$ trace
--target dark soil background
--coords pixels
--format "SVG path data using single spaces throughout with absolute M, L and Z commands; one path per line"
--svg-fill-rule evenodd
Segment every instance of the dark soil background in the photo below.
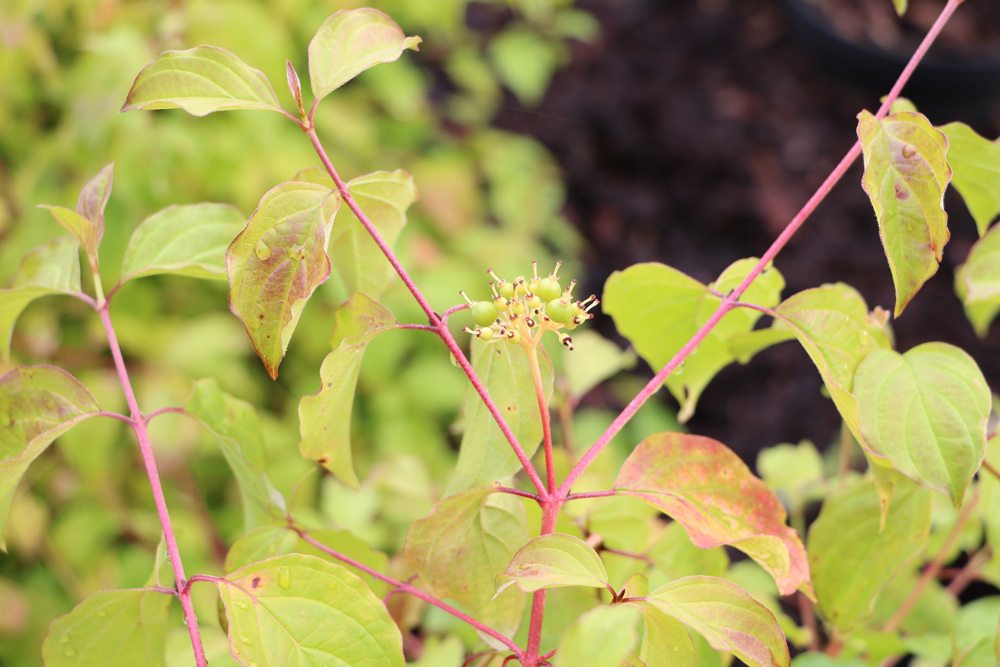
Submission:
M 816 38 L 791 21 L 782 3 L 771 0 L 586 0 L 580 4 L 598 17 L 604 33 L 596 43 L 575 45 L 571 64 L 558 73 L 543 104 L 531 114 L 512 105 L 500 117 L 501 126 L 534 135 L 552 150 L 563 167 L 569 188 L 569 214 L 590 241 L 586 289 L 599 293 L 609 272 L 643 261 L 662 261 L 707 283 L 734 259 L 761 254 L 855 140 L 855 117 L 862 108 L 874 111 L 888 84 L 873 88 L 864 70 L 847 79 L 834 75 L 838 54 L 815 57 Z M 760 447 L 807 438 L 825 447 L 837 438 L 840 422 L 832 403 L 820 395 L 821 380 L 800 346 L 787 342 L 760 355 L 747 366 L 732 366 L 717 377 L 705 393 L 690 426 L 694 432 L 718 438 L 752 461 Z M 775 262 L 788 281 L 787 294 L 826 282 L 845 281 L 860 290 L 870 304 L 892 309 L 893 289 L 872 210 L 860 186 L 860 160 Z M 953 290 L 954 271 L 978 236 L 961 200 L 951 191 L 947 198 L 952 234 L 943 265 L 894 326 L 900 351 L 933 339 L 957 344 L 977 358 L 993 388 L 1000 388 L 1000 324 L 983 340 L 976 337 Z M 961 119 L 989 138 L 1000 134 L 1000 103 L 965 99 L 925 83 L 908 93 L 935 124 Z M 597 318 L 606 334 L 614 332 L 610 318 Z M 970 0 L 967 6 L 987 4 L 987 0 Z

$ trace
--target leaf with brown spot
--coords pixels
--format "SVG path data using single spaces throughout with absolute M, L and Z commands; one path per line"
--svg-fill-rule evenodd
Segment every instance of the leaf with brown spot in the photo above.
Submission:
M 614 488 L 620 493 L 636 497 L 652 505 L 682 525 L 694 544 L 705 549 L 728 544 L 745 552 L 771 574 L 782 594 L 790 594 L 799 589 L 811 595 L 811 585 L 806 553 L 798 534 L 786 524 L 786 512 L 776 496 L 734 453 L 721 443 L 706 437 L 677 433 L 660 433 L 648 437 L 638 445 L 622 466 Z
M 942 198 L 953 174 L 946 158 L 948 138 L 919 113 L 910 111 L 891 114 L 880 120 L 865 110 L 859 116 L 858 133 L 863 148 L 865 169 L 862 184 L 873 206 L 896 291 L 895 315 L 898 317 L 923 284 L 936 273 L 950 235 Z
M 242 321 L 256 351 L 272 379 L 277 378 L 279 366 L 303 309 L 316 287 L 326 281 L 330 274 L 330 262 L 326 249 L 333 221 L 340 204 L 339 196 L 323 185 L 293 181 L 280 184 L 265 194 L 243 230 L 229 247 L 226 257 L 230 288 L 230 310 Z

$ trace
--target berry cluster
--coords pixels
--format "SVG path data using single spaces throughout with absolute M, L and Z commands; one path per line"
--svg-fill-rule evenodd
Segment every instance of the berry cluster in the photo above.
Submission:
M 491 270 L 487 271 L 491 277 L 490 286 L 493 297 L 490 301 L 473 301 L 463 292 L 459 292 L 469 304 L 476 328 L 466 327 L 467 332 L 483 340 L 504 340 L 529 346 L 538 344 L 546 330 L 554 332 L 565 347 L 573 349 L 572 339 L 565 330 L 571 330 L 594 316 L 590 311 L 600 303 L 594 294 L 581 301 L 575 300 L 572 293 L 577 283 L 574 279 L 564 291 L 557 276 L 561 263 L 557 262 L 555 268 L 549 276 L 538 278 L 537 262 L 532 262 L 533 276 L 529 281 L 523 276 L 519 276 L 512 281 L 501 279 Z

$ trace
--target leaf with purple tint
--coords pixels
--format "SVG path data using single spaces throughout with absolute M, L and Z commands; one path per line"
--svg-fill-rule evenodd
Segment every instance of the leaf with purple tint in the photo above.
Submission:
M 31 463 L 60 435 L 78 423 L 98 413 L 100 408 L 93 396 L 78 380 L 65 371 L 53 366 L 29 366 L 17 368 L 0 377 L 0 549 L 5 550 L 3 530 L 17 485 Z
M 694 576 L 675 580 L 650 593 L 642 604 L 652 607 L 699 633 L 716 650 L 731 652 L 750 667 L 787 667 L 790 663 L 790 655 L 785 637 L 774 615 L 747 592 L 735 584 L 715 577 Z
M 619 493 L 636 497 L 652 505 L 682 525 L 694 544 L 705 549 L 728 544 L 746 553 L 771 574 L 782 594 L 790 594 L 799 589 L 812 594 L 806 553 L 799 536 L 786 523 L 786 513 L 778 498 L 761 480 L 754 476 L 738 456 L 721 443 L 706 437 L 677 433 L 660 433 L 648 437 L 638 445 L 622 466 L 615 487 Z
M 340 198 L 326 186 L 294 181 L 280 184 L 265 194 L 243 230 L 230 246 L 226 255 L 230 289 L 230 310 L 242 321 L 254 347 L 271 377 L 276 379 L 279 366 L 303 309 L 315 289 L 329 277 L 331 268 L 326 249 L 333 221 L 340 204 Z

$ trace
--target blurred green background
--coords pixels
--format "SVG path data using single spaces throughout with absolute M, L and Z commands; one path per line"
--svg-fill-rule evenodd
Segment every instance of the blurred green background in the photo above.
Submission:
M 249 215 L 264 191 L 317 161 L 300 130 L 276 114 L 234 111 L 197 119 L 178 111 L 119 114 L 118 110 L 138 70 L 161 51 L 206 43 L 228 48 L 268 75 L 289 109 L 293 107 L 283 81 L 286 57 L 304 77 L 306 46 L 323 19 L 337 9 L 367 5 L 383 10 L 424 41 L 420 52 L 366 73 L 322 103 L 316 121 L 334 163 L 347 178 L 378 169 L 402 168 L 414 174 L 420 195 L 399 245 L 400 253 L 436 309 L 459 303 L 458 288 L 480 298 L 487 293 L 486 267 L 510 276 L 528 272 L 533 258 L 547 271 L 556 257 L 565 261 L 564 276 L 577 274 L 582 241 L 561 214 L 565 196 L 558 167 L 540 143 L 490 127 L 499 107 L 529 108 L 540 100 L 553 73 L 568 60 L 570 40 L 594 40 L 599 26 L 570 0 L 504 0 L 473 4 L 465 0 L 277 1 L 203 0 L 128 2 L 121 0 L 4 0 L 0 9 L 0 277 L 8 282 L 25 252 L 62 232 L 40 204 L 73 205 L 80 186 L 109 161 L 117 165 L 101 255 L 104 286 L 113 286 L 129 234 L 145 217 L 171 204 L 211 201 L 231 203 Z M 376 548 L 395 554 L 410 522 L 426 514 L 446 482 L 455 458 L 455 424 L 466 386 L 436 338 L 412 331 L 382 335 L 367 352 L 354 413 L 355 455 L 364 485 L 354 492 L 321 475 L 298 454 L 297 400 L 318 387 L 318 366 L 327 351 L 334 311 L 346 295 L 334 282 L 321 287 L 304 313 L 276 383 L 269 381 L 236 318 L 228 312 L 225 284 L 156 276 L 127 284 L 115 297 L 112 313 L 143 409 L 182 404 L 198 378 L 215 377 L 225 390 L 259 408 L 271 479 L 297 509 L 316 523 L 352 530 Z M 116 420 L 91 420 L 63 437 L 29 471 L 16 499 L 7 531 L 9 553 L 0 557 L 0 665 L 41 665 L 40 646 L 49 622 L 95 589 L 142 586 L 150 574 L 160 529 L 131 434 Z M 188 572 L 220 573 L 225 549 L 243 530 L 239 497 L 218 449 L 190 419 L 167 415 L 153 424 L 154 443 Z M 10 366 L 48 362 L 68 369 L 85 383 L 108 410 L 125 410 L 99 323 L 83 303 L 51 297 L 30 305 L 16 325 Z M 209 587 L 196 597 L 214 664 L 227 664 L 224 635 L 215 626 L 214 597 Z M 662 407 L 650 406 L 622 437 L 629 442 L 674 422 Z M 398 283 L 381 299 L 401 321 L 421 321 L 419 312 Z M 590 408 L 575 416 L 579 441 L 604 427 L 610 416 Z M 172 666 L 191 662 L 178 614 L 168 652 Z M 474 30 L 476 12 L 491 5 L 505 10 L 502 24 Z M 630 380 L 611 391 L 626 392 Z

